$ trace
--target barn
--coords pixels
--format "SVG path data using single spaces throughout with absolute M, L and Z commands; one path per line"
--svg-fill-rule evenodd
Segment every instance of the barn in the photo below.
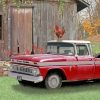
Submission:
M 48 40 L 54 39 L 58 39 L 57 38 L 54 32 L 55 25 L 57 25 L 64 28 L 65 33 L 62 39 L 76 39 L 77 35 L 77 23 L 76 21 L 77 13 L 88 6 L 88 3 L 83 0 L 63 0 L 63 8 L 62 12 L 59 11 L 60 5 L 60 1 L 56 0 L 33 0 L 32 5 L 26 4 L 20 6 L 20 8 L 15 7 L 17 6 L 9 5 L 8 8 L 9 8 L 6 15 L 4 17 L 2 10 L 0 10 L 0 50 L 1 50 L 0 54 L 3 58 L 6 56 L 13 54 L 19 54 L 17 53 L 23 54 L 27 51 L 31 52 L 34 47 L 34 53 L 39 53 L 39 50 L 37 50 L 38 48 L 43 49 L 44 53 L 46 49 L 46 44 Z M 23 3 L 23 0 L 20 1 Z

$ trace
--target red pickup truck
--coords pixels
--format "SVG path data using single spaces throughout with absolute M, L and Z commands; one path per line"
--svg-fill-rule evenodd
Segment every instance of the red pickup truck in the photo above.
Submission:
M 65 40 L 60 41 L 54 40 L 47 42 L 47 54 L 40 54 L 26 55 L 22 55 L 16 56 L 11 59 L 11 69 L 9 72 L 9 76 L 15 77 L 18 81 L 19 83 L 24 84 L 26 80 L 28 82 L 30 81 L 34 83 L 38 83 L 42 82 L 45 84 L 46 88 L 53 89 L 62 87 L 61 86 L 63 81 L 76 81 L 85 80 L 100 79 L 100 55 L 93 57 L 92 53 L 91 44 L 89 41 Z

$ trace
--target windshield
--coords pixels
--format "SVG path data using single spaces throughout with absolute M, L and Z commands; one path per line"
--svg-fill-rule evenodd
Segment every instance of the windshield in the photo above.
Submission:
M 75 52 L 73 44 L 69 43 L 60 43 L 56 42 L 58 43 L 48 43 L 47 46 L 47 53 L 54 54 L 58 54 L 71 56 L 75 54 Z

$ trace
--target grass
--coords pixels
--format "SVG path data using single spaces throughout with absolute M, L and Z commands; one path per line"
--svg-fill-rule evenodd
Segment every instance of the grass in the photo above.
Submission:
M 95 54 L 100 53 L 100 43 L 94 43 L 92 45 L 94 55 Z
M 17 80 L 12 78 L 6 77 L 0 77 L 0 100 L 100 100 L 100 82 L 95 82 L 91 83 L 91 82 L 86 83 L 86 82 L 69 83 L 64 84 L 60 89 L 54 90 L 48 90 L 44 88 L 38 86 L 34 87 L 30 86 L 22 86 L 18 84 Z

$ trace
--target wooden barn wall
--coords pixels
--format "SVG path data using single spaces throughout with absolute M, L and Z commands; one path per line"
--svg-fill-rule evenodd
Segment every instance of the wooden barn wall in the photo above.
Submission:
M 2 41 L 0 41 L 0 61 L 3 57 L 3 53 L 4 47 L 4 42 Z
M 2 39 L 0 41 L 0 59 L 5 59 L 7 56 L 6 52 L 8 51 L 8 18 L 7 14 L 8 16 L 8 11 L 5 12 L 5 14 L 0 6 L 0 15 L 2 15 Z
M 74 3 L 66 3 L 64 7 L 63 15 L 61 14 L 59 14 L 59 3 L 55 2 L 38 2 L 40 3 L 35 2 L 33 6 L 34 6 L 33 15 L 33 26 L 34 42 L 35 46 L 36 44 L 40 47 L 41 47 L 45 48 L 46 51 L 46 46 L 47 41 L 53 39 L 57 39 L 55 35 L 54 30 L 55 25 L 60 25 L 58 26 L 64 27 L 65 31 L 65 33 L 62 39 L 75 39 L 77 31 L 76 24 L 75 26 L 76 16 L 76 11 L 77 13 L 76 4 Z
M 77 31 L 76 24 L 75 26 L 76 21 L 76 17 L 77 9 L 76 3 L 72 2 L 70 3 L 66 3 L 64 7 L 63 15 L 61 14 L 59 14 L 59 3 L 55 2 L 51 2 L 39 1 L 38 2 L 34 1 L 33 7 L 33 11 L 32 8 L 24 7 L 18 9 L 14 7 L 12 7 L 11 12 L 11 42 L 12 40 L 11 44 L 12 52 L 14 53 L 18 53 L 18 45 L 19 43 L 20 53 L 24 53 L 26 49 L 30 50 L 31 52 L 32 48 L 32 32 L 33 30 L 33 35 L 34 45 L 41 48 L 44 48 L 44 52 L 46 49 L 46 45 L 47 41 L 53 39 L 57 39 L 55 35 L 54 30 L 55 25 L 60 25 L 58 26 L 64 27 L 65 31 L 65 33 L 62 39 L 75 39 Z M 32 23 L 32 13 L 33 15 L 33 26 Z M 37 51 L 34 53 L 38 53 Z

